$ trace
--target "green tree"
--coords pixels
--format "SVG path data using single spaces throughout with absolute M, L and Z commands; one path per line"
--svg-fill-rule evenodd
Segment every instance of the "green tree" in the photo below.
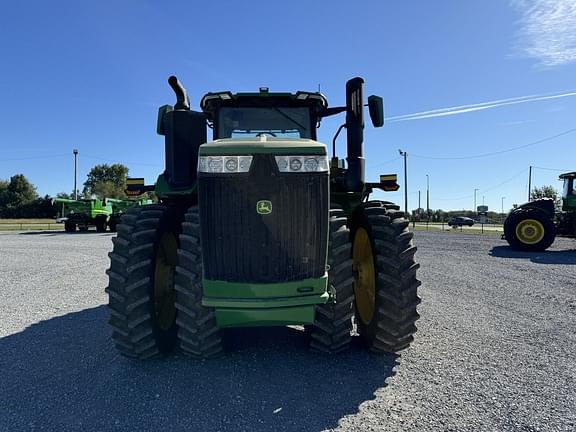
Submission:
M 99 198 L 125 198 L 126 196 L 124 192 L 125 186 L 120 186 L 112 182 L 108 181 L 106 182 L 102 182 L 96 183 L 93 189 L 93 193 Z
M 35 186 L 23 175 L 21 174 L 17 174 L 12 176 L 9 181 L 0 180 L 0 216 L 5 217 L 20 217 L 12 215 L 19 214 L 21 208 L 28 205 L 31 205 L 38 197 Z
M 35 186 L 22 174 L 16 174 L 10 178 L 10 180 L 6 188 L 5 195 L 5 205 L 8 207 L 17 207 L 35 200 L 38 197 Z
M 124 191 L 129 170 L 125 165 L 119 164 L 100 164 L 93 167 L 88 174 L 84 187 L 83 192 L 85 196 L 90 196 L 95 195 L 101 198 L 109 197 L 114 198 L 121 198 L 125 197 Z
M 533 188 L 530 194 L 531 200 L 535 200 L 543 198 L 549 198 L 553 199 L 556 208 L 561 208 L 561 201 L 559 195 L 557 191 L 554 187 L 549 185 L 545 185 L 545 186 Z
M 4 180 L 0 180 L 0 209 L 7 207 L 8 203 L 8 188 L 9 182 Z

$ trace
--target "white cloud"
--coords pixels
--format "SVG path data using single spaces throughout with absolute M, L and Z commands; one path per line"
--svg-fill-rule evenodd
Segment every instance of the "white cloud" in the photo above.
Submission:
M 537 59 L 542 65 L 551 67 L 576 62 L 576 0 L 511 0 L 513 6 L 521 13 L 518 48 L 526 56 Z

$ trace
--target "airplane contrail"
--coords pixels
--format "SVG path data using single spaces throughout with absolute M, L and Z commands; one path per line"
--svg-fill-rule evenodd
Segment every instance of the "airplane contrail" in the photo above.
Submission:
M 567 97 L 576 96 L 576 90 L 563 93 L 557 94 L 542 94 L 511 98 L 464 105 L 419 112 L 404 115 L 394 116 L 387 118 L 387 122 L 396 122 L 414 120 L 447 116 L 456 115 L 500 107 L 510 105 L 554 99 Z

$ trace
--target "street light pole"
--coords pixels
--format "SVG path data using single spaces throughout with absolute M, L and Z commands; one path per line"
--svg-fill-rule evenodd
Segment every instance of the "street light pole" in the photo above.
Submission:
M 399 153 L 404 159 L 404 187 L 405 213 L 405 217 L 408 218 L 408 199 L 407 178 L 407 152 L 403 151 L 399 148 Z
M 502 197 L 501 200 L 501 207 L 502 221 L 503 223 L 504 217 L 504 201 L 505 197 Z
M 473 212 L 476 212 L 477 211 L 476 198 L 476 194 L 479 189 L 475 188 L 474 191 L 474 205 Z
M 427 218 L 429 221 L 430 217 L 430 213 L 429 200 L 429 176 L 430 175 L 426 174 L 427 182 Z
M 528 202 L 532 201 L 531 200 L 531 184 L 532 170 L 532 166 L 529 166 L 529 174 L 528 191 Z
M 74 159 L 74 191 L 73 196 L 74 194 L 74 200 L 76 200 L 78 199 L 77 194 L 77 159 L 78 151 L 77 149 L 73 149 Z
M 418 194 L 418 213 L 419 219 L 420 221 L 421 211 L 421 192 L 419 189 Z

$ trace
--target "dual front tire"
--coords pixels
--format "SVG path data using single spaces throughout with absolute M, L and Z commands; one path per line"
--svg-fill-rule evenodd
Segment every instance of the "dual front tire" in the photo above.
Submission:
M 184 217 L 178 209 L 160 205 L 130 208 L 117 226 L 117 237 L 113 238 L 114 248 L 110 254 L 109 284 L 106 290 L 109 295 L 110 324 L 112 328 L 112 338 L 118 350 L 126 356 L 143 359 L 171 351 L 179 344 L 182 350 L 196 357 L 205 358 L 217 355 L 221 350 L 221 340 L 213 312 L 201 305 L 201 260 L 197 210 L 193 208 Z

